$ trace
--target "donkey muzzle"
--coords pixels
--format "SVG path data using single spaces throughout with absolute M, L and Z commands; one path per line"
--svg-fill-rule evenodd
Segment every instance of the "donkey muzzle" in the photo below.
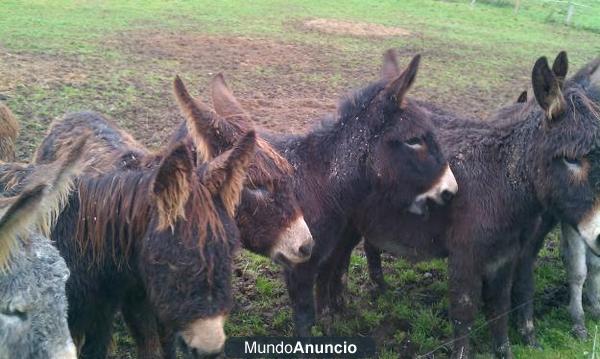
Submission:
M 310 259 L 314 245 L 314 241 L 311 233 L 302 215 L 300 216 L 289 225 L 289 227 L 284 230 L 277 240 L 277 242 L 271 251 L 271 257 L 276 260 L 284 264 L 292 266 L 295 264 L 306 262 Z
M 77 359 L 77 352 L 75 346 L 71 340 L 69 340 L 65 345 L 65 346 L 59 349 L 51 358 L 62 359 Z
M 435 183 L 425 192 L 418 195 L 413 201 L 409 207 L 408 211 L 414 214 L 423 215 L 427 213 L 427 201 L 430 200 L 440 205 L 444 205 L 449 203 L 458 191 L 458 185 L 453 173 L 448 165 L 446 165 L 441 175 Z
M 185 344 L 194 357 L 205 357 L 215 355 L 222 352 L 225 344 L 226 336 L 224 331 L 225 315 L 219 315 L 212 317 L 199 319 L 190 324 L 181 334 L 181 336 Z

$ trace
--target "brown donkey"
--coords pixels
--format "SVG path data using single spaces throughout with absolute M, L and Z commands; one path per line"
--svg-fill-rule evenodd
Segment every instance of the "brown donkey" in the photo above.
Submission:
M 278 262 L 290 267 L 308 260 L 312 251 L 313 239 L 295 195 L 293 184 L 293 169 L 287 160 L 283 157 L 265 140 L 258 138 L 256 159 L 250 164 L 247 181 L 243 190 L 241 202 L 236 218 L 244 248 L 256 253 L 268 256 Z M 192 151 L 202 158 L 208 154 L 219 154 L 231 147 L 240 136 L 253 126 L 249 116 L 232 96 L 227 98 L 227 103 L 215 102 L 215 106 L 220 112 L 221 116 L 212 111 L 198 99 L 192 98 L 180 78 L 176 77 L 174 84 L 174 92 L 185 119 L 171 139 L 171 143 L 186 141 Z M 196 148 L 188 135 L 190 129 L 201 133 L 207 137 L 207 146 L 203 148 Z M 212 84 L 217 87 L 224 83 L 221 75 L 217 75 Z
M 110 341 L 114 314 L 120 309 L 138 345 L 139 357 L 175 357 L 174 339 L 180 337 L 188 352 L 195 355 L 216 353 L 222 350 L 225 338 L 223 324 L 232 304 L 231 281 L 232 257 L 239 244 L 239 233 L 233 219 L 249 164 L 254 156 L 256 139 L 254 132 L 250 131 L 235 144 L 232 149 L 213 159 L 195 162 L 186 144 L 175 144 L 155 153 L 147 151 L 112 123 L 97 113 L 85 112 L 70 115 L 54 124 L 37 152 L 36 161 L 42 164 L 69 150 L 72 140 L 85 131 L 94 134 L 83 150 L 88 163 L 78 180 L 77 190 L 59 217 L 51 236 L 72 271 L 67 285 L 70 330 L 83 358 L 105 358 Z M 160 333 L 160 337 L 140 338 L 139 332 Z M 199 147 L 205 140 L 193 133 L 192 138 Z
M 315 248 L 309 261 L 286 269 L 286 281 L 294 309 L 296 333 L 302 336 L 308 336 L 315 319 L 314 297 L 313 293 L 317 272 L 329 258 L 337 256 L 336 249 L 349 227 L 355 208 L 366 199 L 368 194 L 376 190 L 386 193 L 386 200 L 403 209 L 421 215 L 426 213 L 429 201 L 444 204 L 457 192 L 456 182 L 437 144 L 427 113 L 406 95 L 415 79 L 420 58 L 416 56 L 403 73 L 391 76 L 388 69 L 384 69 L 382 79 L 366 87 L 341 104 L 337 116 L 325 120 L 323 126 L 304 135 L 291 135 L 262 131 L 262 137 L 289 161 L 294 168 L 293 187 L 315 240 Z M 224 126 L 243 127 L 246 120 L 241 117 L 232 118 L 232 114 L 239 114 L 242 110 L 221 77 L 217 75 L 212 85 L 215 108 L 218 113 L 230 119 Z M 387 52 L 386 58 L 394 57 Z
M 566 73 L 566 54 L 560 54 L 552 71 L 545 58 L 540 58 L 533 67 L 532 78 L 535 100 L 515 105 L 503 114 L 515 116 L 491 123 L 462 119 L 424 103 L 430 109 L 443 150 L 447 153 L 461 190 L 448 208 L 431 211 L 429 219 L 420 221 L 401 211 L 379 212 L 376 222 L 360 220 L 385 198 L 376 194 L 360 208 L 355 222 L 359 232 L 365 236 L 370 265 L 377 264 L 372 273 L 378 282 L 381 274 L 374 248 L 385 250 L 417 261 L 431 257 L 448 257 L 449 273 L 450 316 L 454 329 L 454 357 L 471 357 L 469 337 L 479 305 L 482 300 L 492 334 L 494 351 L 498 357 L 512 357 L 508 334 L 508 316 L 515 269 L 521 274 L 523 258 L 530 258 L 537 251 L 532 232 L 539 224 L 542 215 L 555 216 L 577 229 L 587 240 L 594 242 L 600 231 L 594 223 L 598 217 L 597 195 L 600 191 L 598 170 L 600 166 L 600 115 L 597 104 L 600 98 L 597 86 L 584 84 L 575 78 L 566 82 L 556 74 Z M 516 292 L 531 290 L 532 285 L 520 281 L 515 283 Z M 330 285 L 339 288 L 339 272 Z M 524 268 L 532 268 L 531 261 L 526 261 Z M 528 326 L 532 323 L 521 323 L 522 330 Z M 556 68 L 565 66 L 564 71 Z

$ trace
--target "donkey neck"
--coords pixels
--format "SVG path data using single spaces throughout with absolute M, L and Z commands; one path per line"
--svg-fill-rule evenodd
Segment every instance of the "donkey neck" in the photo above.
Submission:
M 288 136 L 273 134 L 266 135 L 280 152 L 288 160 L 295 170 L 295 186 L 297 194 L 303 208 L 305 216 L 327 221 L 326 217 L 348 218 L 355 206 L 363 200 L 369 191 L 370 185 L 366 163 L 369 149 L 369 130 L 367 125 L 359 115 L 350 118 L 346 117 L 336 121 L 330 120 L 324 121 L 321 127 L 304 135 Z
M 467 120 L 446 113 L 434 117 L 433 121 L 439 129 L 438 135 L 443 149 L 449 158 L 453 168 L 460 172 L 458 177 L 468 178 L 468 181 L 489 181 L 490 189 L 495 192 L 493 196 L 504 197 L 505 203 L 514 203 L 512 210 L 518 212 L 530 212 L 541 205 L 537 198 L 535 188 L 535 171 L 532 160 L 535 155 L 535 140 L 540 137 L 543 128 L 540 120 L 534 117 L 523 117 L 491 124 L 478 120 Z

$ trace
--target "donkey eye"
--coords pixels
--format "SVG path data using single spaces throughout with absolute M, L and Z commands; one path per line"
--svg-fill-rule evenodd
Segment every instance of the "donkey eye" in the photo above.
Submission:
M 404 142 L 408 147 L 409 147 L 416 150 L 421 148 L 423 146 L 423 142 L 422 138 L 418 137 L 414 137 Z
M 9 317 L 18 319 L 24 322 L 27 318 L 27 314 L 24 310 L 13 308 L 7 308 L 0 311 L 0 314 Z
M 570 167 L 574 166 L 577 167 L 581 166 L 581 162 L 580 159 L 576 158 L 572 158 L 568 157 L 564 156 L 566 157 L 563 157 L 563 160 L 566 165 Z

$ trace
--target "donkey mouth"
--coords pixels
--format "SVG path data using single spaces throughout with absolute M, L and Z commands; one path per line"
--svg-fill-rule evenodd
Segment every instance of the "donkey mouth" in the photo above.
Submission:
M 428 201 L 431 201 L 438 205 L 447 205 L 452 199 L 458 191 L 458 185 L 454 176 L 449 166 L 447 164 L 439 179 L 425 192 L 418 195 L 413 201 L 409 207 L 408 212 L 418 215 L 427 215 L 429 210 L 428 205 Z

